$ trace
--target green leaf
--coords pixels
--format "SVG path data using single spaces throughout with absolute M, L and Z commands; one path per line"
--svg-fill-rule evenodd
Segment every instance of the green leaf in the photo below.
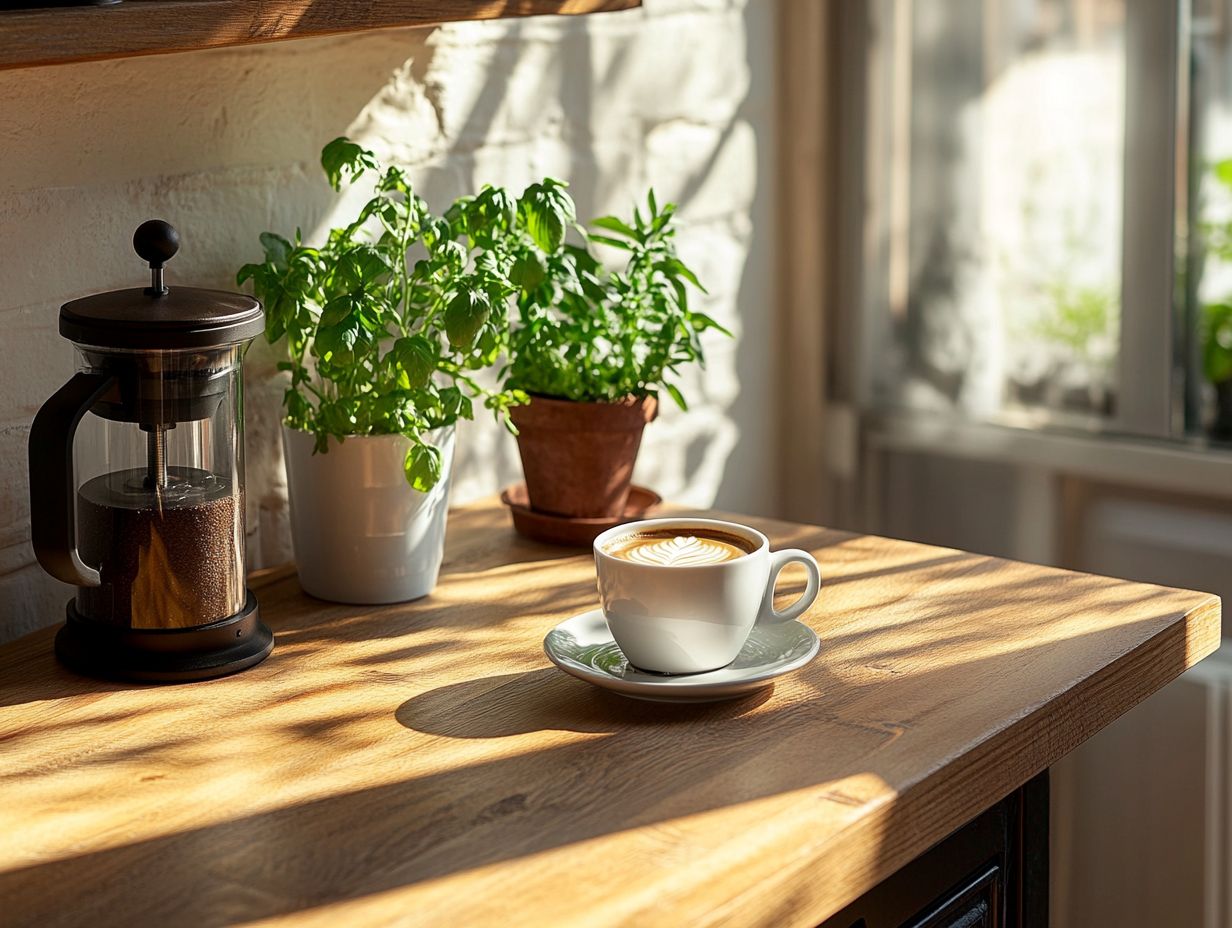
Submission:
M 241 286 L 247 281 L 256 277 L 264 271 L 265 267 L 263 264 L 249 263 L 241 267 L 236 276 L 236 285 Z
M 631 239 L 637 240 L 640 237 L 637 231 L 615 216 L 606 216 L 594 220 L 590 222 L 591 226 L 617 233 Z
M 479 235 L 507 230 L 514 225 L 518 205 L 504 189 L 486 185 L 481 191 L 479 195 L 468 202 L 462 212 L 465 219 L 465 231 L 473 237 Z
M 313 347 L 314 355 L 335 365 L 348 365 L 354 360 L 357 348 L 366 345 L 370 337 L 356 314 L 352 315 L 335 325 L 323 327 L 317 331 Z
M 677 276 L 682 277 L 695 287 L 704 293 L 708 292 L 700 282 L 692 270 L 677 258 L 673 257 L 659 264 L 659 269 L 664 273 L 670 276 Z
M 410 389 L 419 389 L 427 385 L 437 367 L 439 347 L 421 333 L 414 336 L 399 338 L 396 342 L 393 350 L 394 356 L 399 366 L 407 375 Z
M 260 234 L 259 239 L 265 252 L 266 261 L 270 263 L 280 270 L 286 270 L 293 247 L 289 241 L 274 233 L 264 232 Z
M 687 404 L 680 390 L 674 384 L 668 383 L 663 383 L 662 385 L 680 409 L 687 411 Z
M 634 250 L 635 246 L 633 243 L 621 239 L 617 239 L 607 236 L 590 233 L 588 236 L 591 241 L 598 242 L 621 250 L 630 251 Z
M 460 292 L 452 299 L 446 308 L 444 315 L 445 331 L 451 346 L 458 350 L 467 350 L 473 345 L 480 330 L 489 317 L 491 310 L 491 306 L 487 294 L 481 291 L 468 289 Z
M 322 308 L 319 324 L 322 328 L 330 328 L 336 326 L 357 313 L 359 301 L 356 295 L 348 292 L 333 298 Z
M 550 179 L 528 187 L 518 202 L 519 215 L 527 232 L 542 251 L 552 253 L 558 251 L 564 241 L 567 224 L 575 220 L 575 206 L 560 182 Z
M 426 492 L 430 490 L 439 482 L 442 471 L 442 458 L 439 449 L 425 443 L 414 443 L 409 449 L 404 460 L 404 474 L 409 484 L 417 491 Z
M 435 253 L 440 259 L 444 267 L 448 267 L 460 272 L 465 268 L 469 257 L 466 247 L 460 243 L 452 240 L 447 240 L 442 242 Z
M 286 408 L 286 416 L 288 423 L 294 427 L 303 427 L 308 421 L 312 412 L 311 406 L 301 393 L 294 389 L 288 389 L 284 396 L 284 404 Z
M 689 314 L 690 322 L 698 333 L 710 329 L 714 329 L 729 337 L 734 337 L 733 333 L 709 316 L 703 313 L 693 312 Z
M 525 218 L 527 229 L 535 243 L 545 252 L 555 252 L 564 241 L 565 227 L 562 216 L 557 212 L 549 207 L 537 207 L 525 211 Z
M 473 415 L 473 403 L 457 386 L 445 387 L 440 391 L 443 425 L 451 424 L 459 419 L 471 419 Z
M 532 252 L 527 252 L 517 258 L 510 269 L 509 278 L 512 283 L 524 291 L 534 290 L 541 285 L 547 274 L 547 270 L 543 261 L 538 255 Z
M 336 275 L 348 289 L 369 289 L 380 285 L 387 281 L 394 270 L 389 256 L 376 246 L 368 244 L 360 244 L 345 251 L 338 261 Z
M 339 137 L 328 143 L 321 152 L 321 165 L 333 190 L 340 190 L 344 172 L 352 182 L 367 170 L 378 170 L 378 165 L 373 153 L 344 137 Z

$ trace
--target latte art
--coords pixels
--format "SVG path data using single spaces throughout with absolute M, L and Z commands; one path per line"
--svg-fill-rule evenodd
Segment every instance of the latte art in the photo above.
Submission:
M 694 566 L 717 563 L 733 559 L 744 552 L 737 550 L 732 552 L 731 546 L 708 539 L 702 539 L 692 536 L 681 536 L 666 540 L 642 545 L 629 552 L 627 557 L 630 561 L 661 566 Z
M 644 534 L 635 534 L 619 540 L 608 549 L 609 553 L 617 558 L 635 563 L 664 567 L 692 567 L 723 563 L 749 554 L 749 545 L 744 539 L 726 534 L 702 532 L 683 534 L 689 530 L 685 528 Z

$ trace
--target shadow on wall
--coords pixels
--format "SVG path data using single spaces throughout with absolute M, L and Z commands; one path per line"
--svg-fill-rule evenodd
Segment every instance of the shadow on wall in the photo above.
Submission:
M 351 134 L 388 157 L 418 165 L 417 176 L 430 201 L 443 201 L 490 182 L 518 189 L 547 174 L 569 180 L 583 220 L 608 212 L 627 213 L 650 186 L 682 207 L 681 247 L 711 290 L 707 310 L 743 336 L 739 346 L 714 338 L 709 372 L 687 371 L 683 383 L 693 409 L 687 417 L 668 409 L 662 422 L 648 431 L 638 477 L 670 497 L 696 505 L 718 504 L 741 511 L 769 511 L 774 500 L 763 480 L 772 440 L 768 430 L 770 396 L 765 374 L 769 366 L 770 238 L 751 234 L 769 227 L 768 183 L 761 183 L 761 165 L 769 163 L 772 98 L 770 82 L 771 11 L 764 8 L 706 16 L 656 13 L 653 1 L 642 14 L 585 20 L 502 24 L 498 31 L 469 23 L 436 32 L 429 43 L 431 54 L 417 61 L 407 77 L 431 98 L 447 150 L 416 163 L 415 139 L 391 131 L 388 113 L 401 99 L 403 78 L 396 76 L 355 122 Z M 521 475 L 514 443 L 502 430 L 483 420 L 462 429 L 454 499 L 461 502 L 490 493 Z M 697 53 L 683 56 L 677 50 L 692 30 Z M 698 21 L 718 18 L 721 25 L 697 31 Z

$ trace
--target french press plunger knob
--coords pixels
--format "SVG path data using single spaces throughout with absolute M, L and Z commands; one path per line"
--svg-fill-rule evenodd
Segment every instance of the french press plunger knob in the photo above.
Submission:
M 169 291 L 163 281 L 163 270 L 166 262 L 176 255 L 180 246 L 179 234 L 167 221 L 154 219 L 143 222 L 136 230 L 133 237 L 133 247 L 137 254 L 148 263 L 151 270 L 151 286 L 144 291 L 148 296 L 159 297 L 166 295 Z

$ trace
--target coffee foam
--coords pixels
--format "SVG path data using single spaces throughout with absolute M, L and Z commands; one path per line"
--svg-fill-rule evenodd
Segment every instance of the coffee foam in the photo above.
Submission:
M 627 536 L 621 539 L 608 549 L 610 555 L 630 562 L 663 567 L 689 567 L 716 564 L 736 559 L 750 552 L 739 544 L 742 539 L 709 537 L 704 534 L 687 534 L 685 528 L 679 535 L 669 531 Z

